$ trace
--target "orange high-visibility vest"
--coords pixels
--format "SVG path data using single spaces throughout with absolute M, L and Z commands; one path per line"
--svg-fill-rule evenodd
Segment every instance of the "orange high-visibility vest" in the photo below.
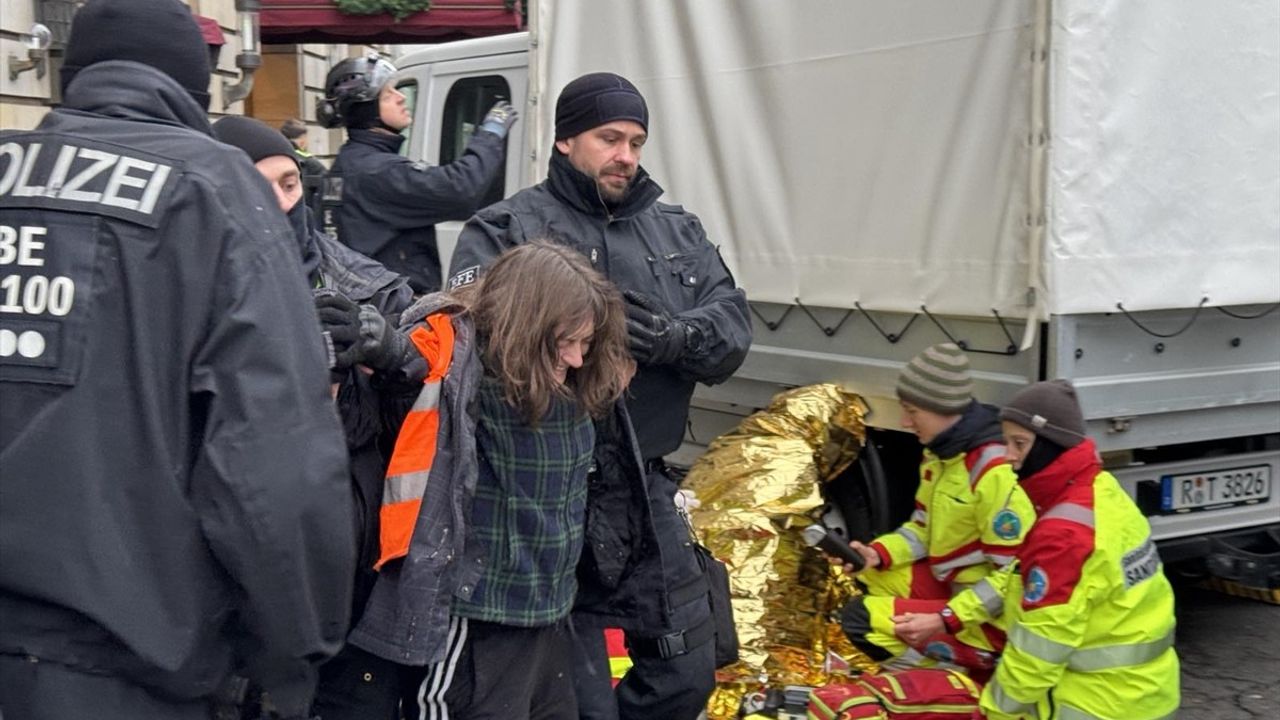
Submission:
M 389 561 L 407 554 L 436 451 L 440 418 L 439 410 L 443 380 L 451 365 L 455 335 L 449 316 L 441 312 L 426 317 L 427 327 L 418 327 L 408 337 L 427 361 L 428 371 L 423 387 L 401 426 L 386 474 L 380 517 L 380 555 L 374 567 L 378 569 Z

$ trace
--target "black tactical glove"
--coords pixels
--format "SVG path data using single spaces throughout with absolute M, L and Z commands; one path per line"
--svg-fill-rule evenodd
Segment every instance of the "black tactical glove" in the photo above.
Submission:
M 418 351 L 406 335 L 399 332 L 371 305 L 364 305 L 359 308 L 360 334 L 360 344 L 363 364 L 375 370 L 391 371 L 400 367 L 419 356 Z
M 328 338 L 327 344 L 332 348 L 331 370 L 345 370 L 361 360 L 359 306 L 343 295 L 327 288 L 315 291 L 314 300 L 322 330 Z
M 505 100 L 499 100 L 488 112 L 481 123 L 480 128 L 497 135 L 501 138 L 505 138 L 509 130 L 518 118 L 518 113 L 512 104 Z
M 670 364 L 681 358 L 687 347 L 693 328 L 686 322 L 672 316 L 656 299 L 635 291 L 628 290 L 624 292 L 626 302 L 627 328 L 630 352 L 638 362 L 651 365 L 661 365 Z

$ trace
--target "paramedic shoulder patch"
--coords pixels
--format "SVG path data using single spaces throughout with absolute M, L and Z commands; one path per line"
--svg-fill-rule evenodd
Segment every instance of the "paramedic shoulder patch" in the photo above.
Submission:
M 995 535 L 1001 539 L 1006 540 L 1014 540 L 1021 534 L 1022 526 L 1021 520 L 1016 513 L 1008 509 L 1002 509 L 994 518 L 992 524 L 992 528 Z
M 1149 536 L 1138 548 L 1124 555 L 1121 562 L 1126 590 L 1152 577 L 1158 572 L 1160 559 L 1156 548 Z

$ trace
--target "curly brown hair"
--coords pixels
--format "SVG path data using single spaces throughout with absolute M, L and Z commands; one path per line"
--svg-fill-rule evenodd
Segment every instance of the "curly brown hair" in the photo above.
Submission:
M 507 250 L 487 269 L 474 291 L 466 293 L 481 345 L 484 366 L 504 384 L 506 400 L 534 423 L 546 415 L 556 395 L 574 398 L 592 417 L 602 417 L 622 394 L 636 368 L 628 351 L 623 300 L 617 289 L 576 250 L 545 240 L 535 240 Z M 567 381 L 562 384 L 556 377 L 560 341 L 590 321 L 594 331 L 581 368 L 570 369 Z

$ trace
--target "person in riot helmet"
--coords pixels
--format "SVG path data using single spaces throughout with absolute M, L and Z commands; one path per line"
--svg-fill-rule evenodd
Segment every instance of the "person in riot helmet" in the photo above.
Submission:
M 190 12 L 179 0 L 90 0 L 74 17 L 62 72 L 64 106 L 50 112 L 33 132 L 0 131 L 0 266 L 26 287 L 47 287 L 18 313 L 0 309 L 0 644 L 0 709 L 7 718 L 32 720 L 91 717 L 112 720 L 209 718 L 212 703 L 239 673 L 267 690 L 281 716 L 304 717 L 308 710 L 319 664 L 338 650 L 348 621 L 354 560 L 346 453 L 329 394 L 324 348 L 291 233 L 265 182 L 240 152 L 215 142 L 207 119 L 209 67 L 205 43 Z
M 596 472 L 591 475 L 584 554 L 579 566 L 580 587 L 573 621 L 579 629 L 574 684 L 583 718 L 693 718 L 699 716 L 714 685 L 715 643 L 706 583 L 685 526 L 672 502 L 678 488 L 662 459 L 681 444 L 694 384 L 724 382 L 742 363 L 752 339 L 747 302 L 694 215 L 680 207 L 656 202 L 663 191 L 638 163 L 649 129 L 648 105 L 633 83 L 613 73 L 592 73 L 569 82 L 556 101 L 555 142 L 546 181 L 482 210 L 464 226 L 451 264 L 450 287 L 457 288 L 478 280 L 482 269 L 507 248 L 544 236 L 575 248 L 624 292 L 629 348 L 639 367 L 625 401 L 635 429 L 597 422 Z M 634 665 L 615 689 L 611 689 L 603 631 L 606 626 L 624 628 Z M 638 457 L 644 464 L 638 472 L 628 460 Z
M 441 287 L 441 265 L 433 227 L 437 222 L 466 219 L 476 210 L 485 192 L 498 176 L 505 161 L 505 138 L 518 113 L 507 101 L 498 101 L 482 120 L 461 157 L 447 165 L 432 167 L 399 155 L 404 138 L 400 133 L 412 124 L 411 112 L 405 105 L 405 96 L 394 85 L 395 66 L 375 55 L 341 61 L 330 70 L 326 79 L 325 96 L 318 104 L 318 116 L 324 127 L 346 127 L 348 136 L 330 172 L 330 182 L 341 178 L 341 204 L 335 214 L 339 240 L 407 278 L 417 293 L 433 292 Z

